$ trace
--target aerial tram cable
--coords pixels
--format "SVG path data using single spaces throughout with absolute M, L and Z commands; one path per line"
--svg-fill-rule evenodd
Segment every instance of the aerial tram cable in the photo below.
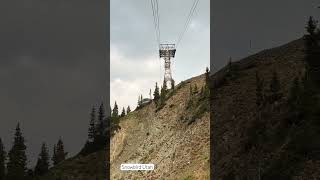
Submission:
M 158 46 L 160 46 L 160 35 L 159 20 L 160 19 L 159 16 L 159 10 L 158 1 L 156 0 L 151 0 L 151 4 L 153 15 L 155 29 L 157 44 L 158 42 Z
M 199 0 L 194 0 L 193 4 L 187 17 L 187 19 L 182 32 L 179 36 L 179 37 L 176 43 L 176 49 L 177 47 L 180 43 L 184 35 L 188 28 L 191 21 L 193 15 L 199 2 Z
M 158 0 L 154 1 L 156 2 L 156 13 L 157 17 L 156 15 L 157 19 L 157 23 L 158 35 L 159 42 L 158 42 L 160 45 L 160 24 L 159 26 L 160 22 L 159 10 L 158 1 Z
M 158 0 L 151 0 L 151 4 L 155 29 L 157 43 L 159 47 L 159 51 L 160 71 L 160 83 L 161 81 L 161 58 L 163 58 L 165 62 L 165 64 L 164 83 L 168 83 L 171 85 L 172 81 L 173 83 L 171 68 L 171 63 L 170 59 L 175 57 L 176 48 L 180 43 L 183 37 L 186 32 L 191 21 L 193 15 L 199 2 L 199 0 L 194 0 L 193 4 L 187 17 L 186 23 L 184 25 L 182 33 L 179 35 L 176 44 L 161 44 L 160 35 L 160 28 L 159 24 L 160 20 L 159 15 L 159 7 Z
M 160 20 L 159 15 L 159 5 L 158 0 L 151 0 L 151 4 L 153 15 L 154 23 L 156 34 L 157 41 L 159 48 L 161 43 L 160 37 L 161 33 L 160 32 L 160 28 L 159 24 Z M 193 16 L 197 6 L 199 2 L 199 0 L 194 0 L 192 6 L 188 15 L 182 31 L 179 35 L 176 43 L 176 47 L 179 45 L 190 24 L 191 20 Z
M 159 7 L 158 0 L 151 0 L 151 4 L 153 15 L 154 24 L 156 36 L 157 45 L 160 50 L 160 33 L 159 18 L 160 20 L 159 13 Z M 159 85 L 160 85 L 162 77 L 161 70 L 161 59 L 159 56 Z

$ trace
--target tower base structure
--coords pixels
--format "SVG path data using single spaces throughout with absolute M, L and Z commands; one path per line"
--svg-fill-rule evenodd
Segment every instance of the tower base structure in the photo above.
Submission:
M 175 44 L 160 44 L 159 54 L 160 58 L 163 58 L 164 60 L 165 66 L 164 80 L 164 84 L 165 82 L 168 89 L 172 87 L 173 77 L 172 79 L 171 63 L 171 59 L 175 57 L 175 51 L 176 53 Z

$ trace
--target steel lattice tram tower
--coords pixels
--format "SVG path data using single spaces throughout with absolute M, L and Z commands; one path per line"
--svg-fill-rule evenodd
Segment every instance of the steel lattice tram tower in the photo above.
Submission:
M 171 64 L 171 58 L 174 58 L 175 56 L 176 49 L 175 48 L 175 44 L 160 44 L 159 54 L 160 58 L 163 58 L 165 63 L 164 84 L 165 82 L 168 88 L 172 87 L 171 86 L 172 81 L 173 81 L 172 77 Z

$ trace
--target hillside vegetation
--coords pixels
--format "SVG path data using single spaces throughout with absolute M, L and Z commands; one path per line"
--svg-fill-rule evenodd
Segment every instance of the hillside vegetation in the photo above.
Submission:
M 307 69 L 306 60 L 307 51 L 305 37 L 273 49 L 266 50 L 236 62 L 231 63 L 212 76 L 211 95 L 212 151 L 213 159 L 212 164 L 213 170 L 213 178 L 217 180 L 250 179 L 278 179 L 285 180 L 290 179 L 301 180 L 320 179 L 320 129 L 318 116 L 314 116 L 319 103 L 315 95 L 320 93 L 316 88 L 310 95 L 310 79 L 305 77 Z
M 153 102 L 121 118 L 120 125 L 121 129 L 117 131 L 111 141 L 110 160 L 111 158 L 111 179 L 195 179 L 199 180 L 204 179 L 209 179 L 209 147 L 210 143 L 209 130 L 209 96 L 208 91 L 203 90 L 205 86 L 205 74 L 182 82 L 173 89 L 169 91 L 165 102 L 163 106 L 157 107 Z M 120 163 L 151 163 L 155 164 L 155 171 L 120 171 Z
M 49 170 L 49 172 L 45 175 L 40 177 L 36 177 L 35 180 L 104 180 L 106 179 L 105 160 L 106 152 L 104 151 L 97 151 L 99 152 L 92 153 L 86 156 L 78 156 L 71 158 L 68 159 L 55 166 Z

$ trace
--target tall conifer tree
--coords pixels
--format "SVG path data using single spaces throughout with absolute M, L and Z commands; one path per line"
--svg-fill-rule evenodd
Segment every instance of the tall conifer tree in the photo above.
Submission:
M 104 105 L 102 102 L 100 106 L 99 105 L 98 120 L 98 126 L 97 130 L 100 135 L 103 136 L 104 136 L 105 124 L 105 110 Z M 117 112 L 116 114 L 118 114 Z
M 112 117 L 117 118 L 119 115 L 118 109 L 118 105 L 117 104 L 115 100 L 115 102 L 114 107 L 112 111 Z
M 96 116 L 95 107 L 93 107 L 90 114 L 90 120 L 88 132 L 88 141 L 90 142 L 94 142 L 94 140 L 96 136 Z
M 209 69 L 210 68 L 206 67 L 206 71 L 205 75 L 206 85 L 208 86 L 210 79 Z
M 63 139 L 59 138 L 58 143 L 56 145 L 56 150 L 55 154 L 56 158 L 55 160 L 56 160 L 55 164 L 59 164 L 60 162 L 64 161 L 67 155 L 67 154 L 64 149 L 64 145 L 62 140 Z
M 306 27 L 308 34 L 305 36 L 306 40 L 306 58 L 305 58 L 307 63 L 306 70 L 306 78 L 307 78 L 313 81 L 316 86 L 320 87 L 320 70 L 319 72 L 320 66 L 320 60 L 319 62 L 320 54 L 320 32 L 319 28 L 317 31 L 317 21 L 312 17 L 310 17 Z
M 121 117 L 124 117 L 126 115 L 125 110 L 125 108 L 123 107 L 121 115 Z
M 167 85 L 165 79 L 163 82 L 163 85 L 161 89 L 160 99 L 160 103 L 163 104 L 165 100 L 167 93 Z
M 0 180 L 4 180 L 5 179 L 5 175 L 6 171 L 5 166 L 6 154 L 4 146 L 0 137 Z
M 51 160 L 53 161 L 53 165 L 57 165 L 58 164 L 57 155 L 56 145 L 54 143 L 53 154 Z
M 9 152 L 9 160 L 7 166 L 7 179 L 10 180 L 24 180 L 26 176 L 26 172 L 27 168 L 26 167 L 27 163 L 27 159 L 25 151 L 26 149 L 25 141 L 23 136 L 22 135 L 20 127 L 20 126 L 19 122 L 16 127 L 16 129 L 13 146 L 11 150 Z
M 167 89 L 168 89 L 166 81 L 164 79 L 162 89 L 166 94 Z M 161 91 L 161 93 L 162 93 L 162 92 Z
M 175 86 L 175 82 L 172 78 L 171 80 L 171 89 L 173 90 Z
M 158 101 L 160 98 L 160 93 L 159 95 L 160 91 L 159 93 L 159 88 L 157 84 L 157 82 L 155 88 L 153 95 L 154 96 L 154 100 L 157 104 L 158 102 Z
M 317 25 L 317 21 L 315 20 L 314 19 L 312 16 L 310 16 L 306 27 L 307 32 L 311 35 L 314 35 L 316 31 Z
M 130 106 L 128 106 L 127 109 L 127 113 L 128 115 L 131 111 Z
M 105 145 L 106 141 L 105 126 L 106 124 L 105 111 L 103 103 L 101 103 L 101 104 L 98 111 L 98 123 L 96 129 L 97 135 L 95 139 L 95 148 L 97 148 L 99 149 Z M 115 105 L 112 114 L 113 121 L 117 121 L 118 117 L 119 117 L 118 112 L 118 107 L 115 101 Z
M 39 175 L 39 176 L 43 175 L 48 172 L 49 166 L 49 157 L 48 150 L 45 143 L 43 143 L 41 147 L 41 151 L 39 155 L 37 163 L 34 171 L 35 175 Z

